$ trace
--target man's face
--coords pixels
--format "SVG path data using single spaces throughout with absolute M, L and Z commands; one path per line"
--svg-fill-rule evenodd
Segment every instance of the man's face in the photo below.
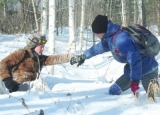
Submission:
M 102 39 L 104 35 L 104 33 L 95 33 L 95 36 L 99 38 L 100 39 Z
M 44 48 L 44 44 L 42 45 L 37 45 L 34 50 L 35 50 L 35 51 L 38 55 L 42 55 Z

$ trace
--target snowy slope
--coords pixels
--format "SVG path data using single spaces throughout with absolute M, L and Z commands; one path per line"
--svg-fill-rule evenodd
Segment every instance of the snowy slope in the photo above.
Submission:
M 140 96 L 138 100 L 131 93 L 130 89 L 122 93 L 122 95 L 117 96 L 113 96 L 108 94 L 108 89 L 114 82 L 123 72 L 123 64 L 117 62 L 110 56 L 110 52 L 97 56 L 85 61 L 85 62 L 82 66 L 78 67 L 75 65 L 72 66 L 68 63 L 57 65 L 55 67 L 55 75 L 48 75 L 46 72 L 47 67 L 44 67 L 40 76 L 42 78 L 30 83 L 31 90 L 25 91 L 20 91 L 9 94 L 0 94 L 0 115 L 36 115 L 40 114 L 40 110 L 44 112 L 45 115 L 152 115 L 160 115 L 160 98 L 157 103 L 151 103 L 147 101 L 145 92 L 142 85 L 140 91 Z M 0 35 L 0 59 L 2 59 L 7 55 L 18 48 L 23 48 L 25 45 L 26 35 Z M 67 48 L 67 42 L 66 35 L 64 34 L 57 38 L 56 45 L 56 54 L 65 53 Z M 47 54 L 48 44 L 47 43 L 44 53 Z M 160 54 L 156 58 L 160 64 Z

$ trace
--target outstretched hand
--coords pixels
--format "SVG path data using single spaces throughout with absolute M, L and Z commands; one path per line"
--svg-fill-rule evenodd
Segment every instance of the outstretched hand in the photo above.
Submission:
M 79 65 L 83 64 L 85 60 L 84 57 L 84 55 L 82 53 L 81 55 L 77 55 L 72 57 L 70 61 L 71 66 L 72 65 L 77 63 L 77 67 L 79 67 Z

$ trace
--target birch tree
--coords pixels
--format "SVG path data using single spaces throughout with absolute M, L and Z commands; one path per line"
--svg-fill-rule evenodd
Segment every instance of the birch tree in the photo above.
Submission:
M 80 32 L 80 36 L 79 47 L 79 51 L 82 51 L 82 47 L 83 43 L 82 45 L 83 38 L 84 24 L 85 8 L 85 0 L 82 0 L 81 13 L 81 19 Z
M 42 2 L 42 13 L 41 26 L 41 31 L 42 35 L 46 35 L 47 25 L 48 9 L 47 10 L 48 6 L 48 0 L 44 0 L 40 1 Z
M 134 23 L 137 23 L 138 15 L 138 9 L 137 4 L 137 0 L 134 0 Z
M 34 0 L 32 0 L 32 3 L 34 15 L 36 26 L 38 32 L 39 28 L 37 17 L 37 14 L 34 2 Z
M 157 8 L 158 16 L 157 20 L 158 24 L 158 34 L 160 37 L 160 1 L 157 1 Z
M 54 54 L 55 48 L 55 31 L 54 33 L 55 27 L 55 0 L 49 0 L 49 31 L 48 35 L 49 49 L 49 54 L 52 55 Z M 53 75 L 54 73 L 54 67 L 53 66 L 49 66 L 48 69 L 48 73 Z
M 142 0 L 138 0 L 138 23 L 144 26 L 146 26 L 146 19 L 145 16 L 146 18 L 145 13 L 144 1 Z
M 7 0 L 3 0 L 4 8 L 3 6 L 4 12 L 3 10 L 4 16 L 5 18 L 6 16 L 6 10 L 7 4 Z
M 106 9 L 106 16 L 109 16 L 110 6 L 111 0 L 107 0 L 109 1 L 105 1 L 107 2 Z
M 129 25 L 131 21 L 132 14 L 131 7 L 131 1 L 129 1 L 131 0 L 127 1 L 127 7 L 126 5 L 127 9 L 126 12 L 127 10 L 127 25 Z
M 121 0 L 122 4 L 122 26 L 127 26 L 127 21 L 126 18 L 127 20 L 126 9 L 126 0 Z
M 74 53 L 75 51 L 75 41 L 74 34 L 75 36 L 74 29 L 74 0 L 69 0 L 69 52 L 70 52 Z
M 138 23 L 142 25 L 142 0 L 138 0 Z

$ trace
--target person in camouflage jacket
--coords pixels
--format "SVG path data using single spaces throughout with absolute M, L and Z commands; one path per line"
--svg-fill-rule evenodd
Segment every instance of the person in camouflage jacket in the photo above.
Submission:
M 38 33 L 33 33 L 27 40 L 27 46 L 23 49 L 19 49 L 8 55 L 8 56 L 1 60 L 0 65 L 0 77 L 4 83 L 9 92 L 14 92 L 18 90 L 20 84 L 24 82 L 31 81 L 35 80 L 37 76 L 43 67 L 44 66 L 59 64 L 69 62 L 69 61 L 73 54 L 67 53 L 68 54 L 52 55 L 47 56 L 42 54 L 43 52 L 45 43 L 47 42 L 46 37 Z

